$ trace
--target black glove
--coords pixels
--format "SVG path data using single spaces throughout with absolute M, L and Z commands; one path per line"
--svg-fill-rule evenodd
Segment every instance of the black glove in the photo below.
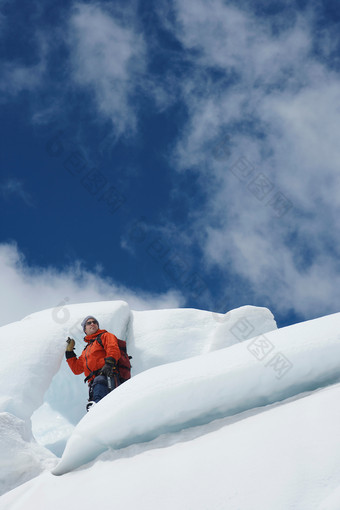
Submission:
M 105 359 L 105 364 L 101 370 L 101 375 L 104 375 L 108 377 L 113 377 L 114 374 L 118 374 L 117 364 L 116 360 L 112 357 L 108 357 L 106 358 Z

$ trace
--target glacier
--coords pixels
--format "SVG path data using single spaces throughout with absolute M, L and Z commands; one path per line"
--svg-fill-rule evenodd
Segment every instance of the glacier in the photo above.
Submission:
M 132 311 L 125 301 L 110 301 L 66 306 L 67 310 L 51 309 L 33 314 L 20 321 L 0 328 L 0 338 L 3 354 L 0 373 L 0 422 L 2 453 L 0 463 L 0 509 L 23 509 L 38 504 L 50 509 L 79 505 L 88 508 L 101 501 L 103 508 L 114 486 L 115 503 L 126 508 L 191 508 L 200 509 L 213 507 L 230 509 L 281 508 L 332 510 L 340 507 L 340 457 L 338 445 L 340 374 L 340 313 L 279 329 L 270 311 L 265 308 L 245 306 L 224 314 L 190 309 Z M 100 326 L 127 340 L 128 350 L 133 357 L 133 377 L 106 397 L 86 414 L 85 407 L 87 392 L 81 376 L 73 376 L 64 359 L 65 339 L 70 335 L 76 339 L 76 352 L 80 354 L 83 344 L 80 320 L 90 313 L 99 319 Z M 85 485 L 92 489 L 80 495 Z

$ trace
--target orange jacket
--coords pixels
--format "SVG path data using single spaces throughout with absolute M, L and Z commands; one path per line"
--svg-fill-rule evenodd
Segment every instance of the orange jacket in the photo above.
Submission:
M 117 362 L 120 357 L 120 350 L 119 350 L 117 337 L 113 334 L 103 330 L 98 329 L 96 333 L 85 337 L 84 339 L 87 344 L 79 358 L 77 358 L 74 352 L 67 357 L 67 362 L 74 374 L 78 375 L 84 372 L 86 377 L 92 372 L 102 368 L 104 366 L 106 357 L 113 357 Z M 100 334 L 102 333 L 101 340 L 103 347 L 95 339 Z

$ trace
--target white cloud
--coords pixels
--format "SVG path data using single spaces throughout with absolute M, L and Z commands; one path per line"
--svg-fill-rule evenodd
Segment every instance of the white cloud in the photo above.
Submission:
M 71 52 L 72 68 L 72 74 L 77 85 L 88 88 L 93 94 L 98 111 L 105 117 L 111 119 L 117 134 L 127 133 L 136 129 L 137 118 L 134 104 L 131 95 L 135 93 L 138 83 L 138 76 L 143 72 L 145 64 L 145 53 L 143 36 L 133 27 L 133 18 L 130 16 L 127 24 L 122 17 L 111 13 L 106 9 L 97 5 L 77 4 L 70 21 L 70 31 L 69 44 Z
M 0 247 L 0 272 L 1 276 L 0 299 L 1 316 L 0 326 L 21 319 L 28 314 L 49 308 L 58 307 L 73 303 L 90 302 L 112 300 L 126 300 L 131 308 L 136 310 L 166 308 L 176 308 L 183 305 L 184 300 L 177 291 L 172 291 L 162 294 L 153 294 L 133 289 L 129 289 L 114 282 L 110 278 L 105 278 L 96 271 L 90 271 L 83 268 L 79 263 L 75 262 L 72 266 L 62 269 L 52 267 L 44 268 L 29 266 L 15 244 L 8 244 L 2 243 Z
M 310 317 L 336 310 L 338 301 L 340 240 L 338 235 L 340 184 L 339 170 L 340 150 L 337 136 L 340 131 L 340 75 L 327 67 L 327 62 L 317 60 L 313 53 L 313 14 L 309 12 L 288 19 L 282 16 L 282 24 L 276 32 L 271 30 L 270 22 L 219 0 L 176 2 L 175 22 L 169 26 L 169 17 L 165 23 L 190 54 L 192 66 L 183 83 L 182 96 L 187 106 L 189 118 L 176 149 L 173 161 L 178 170 L 194 169 L 200 175 L 208 203 L 196 213 L 196 239 L 203 247 L 207 263 L 243 276 L 256 292 L 284 310 L 291 308 Z M 286 199 L 292 206 L 289 213 L 280 217 L 277 199 Z M 220 78 L 207 79 L 211 70 L 218 70 Z M 265 188 L 255 188 L 262 178 L 269 195 L 264 194 Z M 236 162 L 245 170 L 243 174 L 234 166 Z M 329 54 L 328 46 L 321 54 Z

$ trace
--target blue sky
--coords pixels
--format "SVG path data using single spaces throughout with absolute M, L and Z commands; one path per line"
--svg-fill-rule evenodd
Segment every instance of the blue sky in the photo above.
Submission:
M 7 320 L 62 303 L 125 298 L 134 309 L 184 306 L 222 312 L 247 304 L 270 307 L 280 326 L 339 311 L 339 285 L 340 127 L 339 10 L 335 1 L 233 2 L 214 0 L 161 1 L 141 2 L 1 2 L 1 62 L 1 229 L 0 262 L 3 283 L 1 301 Z

